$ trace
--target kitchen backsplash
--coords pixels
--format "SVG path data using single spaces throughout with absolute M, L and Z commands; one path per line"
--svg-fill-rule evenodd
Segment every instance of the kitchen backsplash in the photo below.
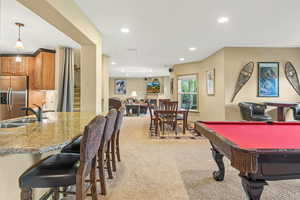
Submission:
M 44 91 L 45 93 L 45 101 L 44 110 L 55 110 L 56 112 L 57 108 L 57 91 L 55 90 L 46 90 Z

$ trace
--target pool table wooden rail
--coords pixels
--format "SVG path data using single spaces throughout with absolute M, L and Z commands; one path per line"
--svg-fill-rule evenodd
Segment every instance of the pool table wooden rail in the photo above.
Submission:
M 201 124 L 201 120 L 195 123 L 195 131 L 200 134 L 206 137 L 210 142 L 213 148 L 214 148 L 229 159 L 233 167 L 239 170 L 242 174 L 246 174 L 250 176 L 254 179 L 275 180 L 296 179 L 300 178 L 300 149 L 243 149 L 238 146 L 221 135 Z

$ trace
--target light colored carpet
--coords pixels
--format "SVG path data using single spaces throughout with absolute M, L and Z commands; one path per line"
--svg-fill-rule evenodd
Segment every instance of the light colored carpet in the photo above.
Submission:
M 245 195 L 241 186 L 238 171 L 229 166 L 229 162 L 225 158 L 226 169 L 225 182 L 217 182 L 212 179 L 212 172 L 217 168 L 210 153 L 210 146 L 207 140 L 179 140 L 173 139 L 169 140 L 149 139 L 148 124 L 149 119 L 146 117 L 132 117 L 126 118 L 122 128 L 121 145 L 122 161 L 118 166 L 118 172 L 115 179 L 110 182 L 108 188 L 109 195 L 100 199 L 111 200 L 237 200 L 246 199 Z M 288 181 L 269 182 L 269 186 L 266 186 L 261 200 L 293 200 L 300 199 L 300 181 L 296 180 Z

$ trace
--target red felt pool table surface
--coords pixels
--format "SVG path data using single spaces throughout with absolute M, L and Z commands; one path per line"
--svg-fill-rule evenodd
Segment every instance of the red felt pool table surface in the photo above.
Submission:
M 268 124 L 265 122 L 200 122 L 201 124 L 225 138 L 239 147 L 243 149 L 300 149 L 300 122 L 273 122 L 272 124 Z

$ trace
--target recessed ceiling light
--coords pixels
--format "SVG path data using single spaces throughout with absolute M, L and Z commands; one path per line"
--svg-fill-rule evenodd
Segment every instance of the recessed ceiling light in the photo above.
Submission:
M 124 33 L 129 33 L 130 31 L 130 29 L 128 28 L 123 27 L 122 29 L 121 27 L 121 32 Z
M 112 66 L 113 65 L 117 64 L 115 62 L 111 62 Z
M 184 61 L 186 59 L 184 58 L 179 58 L 180 61 Z
M 222 23 L 220 24 L 226 23 L 230 20 L 229 19 L 228 17 L 221 17 L 218 19 L 218 23 Z
M 195 47 L 191 47 L 190 46 L 189 51 L 196 51 L 198 49 Z

